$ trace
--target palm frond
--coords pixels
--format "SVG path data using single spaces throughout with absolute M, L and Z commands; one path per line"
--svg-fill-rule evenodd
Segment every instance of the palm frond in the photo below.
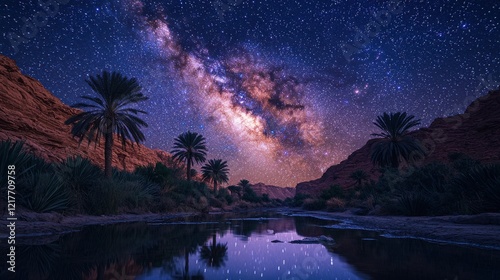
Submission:
M 395 113 L 385 113 L 377 118 L 374 125 L 380 129 L 381 133 L 373 133 L 372 136 L 380 137 L 383 138 L 373 145 L 371 153 L 371 159 L 373 163 L 382 166 L 387 166 L 398 167 L 401 162 L 411 163 L 418 159 L 422 158 L 425 154 L 424 149 L 418 141 L 406 135 L 410 129 L 420 124 L 420 120 L 415 118 L 413 115 L 409 115 L 405 112 L 399 112 Z

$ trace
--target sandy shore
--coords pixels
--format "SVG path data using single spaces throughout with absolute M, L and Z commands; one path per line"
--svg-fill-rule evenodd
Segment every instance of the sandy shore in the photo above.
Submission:
M 489 213 L 477 215 L 464 216 L 414 217 L 386 216 L 356 216 L 349 211 L 338 213 L 314 212 L 283 208 L 265 210 L 290 215 L 312 216 L 317 218 L 340 221 L 335 227 L 373 230 L 392 237 L 410 237 L 426 239 L 443 242 L 464 244 L 474 246 L 484 246 L 500 250 L 500 213 Z M 70 216 L 65 216 L 58 214 L 42 214 L 31 213 L 18 216 L 16 223 L 16 237 L 22 237 L 35 236 L 55 239 L 62 234 L 80 230 L 83 226 L 94 225 L 103 225 L 130 222 L 162 222 L 174 219 L 185 218 L 196 215 L 196 213 L 138 214 L 123 214 L 111 216 L 88 216 L 84 215 Z M 0 219 L 0 238 L 7 238 L 7 227 L 8 221 L 5 216 Z

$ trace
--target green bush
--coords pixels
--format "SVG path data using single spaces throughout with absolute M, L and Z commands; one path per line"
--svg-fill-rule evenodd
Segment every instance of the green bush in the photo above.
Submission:
M 243 192 L 242 199 L 246 201 L 254 203 L 258 203 L 261 202 L 261 197 L 258 196 L 253 189 L 249 186 L 245 186 L 243 189 Z
M 225 200 L 225 202 L 229 205 L 233 203 L 233 198 L 230 193 L 226 188 L 222 188 L 218 190 L 217 198 Z
M 394 214 L 409 216 L 421 216 L 430 214 L 431 208 L 431 202 L 429 198 L 421 193 L 415 192 L 405 192 L 398 195 L 389 205 L 390 212 Z
M 500 164 L 494 165 L 486 165 L 473 167 L 472 169 L 465 173 L 460 174 L 452 183 L 455 196 L 459 198 L 458 206 L 460 211 L 466 213 L 495 212 L 500 211 Z
M 323 199 L 318 199 L 306 198 L 303 202 L 303 206 L 302 204 L 303 209 L 307 210 L 312 211 L 322 210 L 326 208 L 326 201 Z
M 120 204 L 124 201 L 123 193 L 118 185 L 112 180 L 105 179 L 101 181 L 93 188 L 89 192 L 85 205 L 85 210 L 90 214 L 96 215 L 113 214 L 117 214 Z
M 329 199 L 334 197 L 337 198 L 344 198 L 345 196 L 345 194 L 343 188 L 339 185 L 332 185 L 327 189 L 322 191 L 322 192 L 320 196 L 324 201 L 329 200 Z
M 69 200 L 68 193 L 58 178 L 54 173 L 47 173 L 33 170 L 29 172 L 18 181 L 18 188 L 21 199 L 21 204 L 28 209 L 38 213 L 53 212 L 51 211 L 61 212 L 67 209 L 69 205 Z
M 6 171 L 9 165 L 15 165 L 16 176 L 18 177 L 32 169 L 43 169 L 43 171 L 48 170 L 49 166 L 43 159 L 39 158 L 34 155 L 30 153 L 25 152 L 24 147 L 24 142 L 20 141 L 13 142 L 9 140 L 0 142 L 0 170 L 3 170 L 0 173 L 0 187 L 3 188 L 7 186 L 7 173 Z
M 451 162 L 451 166 L 459 173 L 466 173 L 470 170 L 471 170 L 480 166 L 482 164 L 478 161 L 473 159 L 467 155 L 462 153 L 451 153 L 448 157 Z
M 230 194 L 235 194 L 239 197 L 237 198 L 241 198 L 242 187 L 240 186 L 230 185 L 232 186 L 227 187 L 227 189 L 232 193 Z
M 210 196 L 210 192 L 207 185 L 206 184 L 202 182 L 192 181 L 187 181 L 183 180 L 178 182 L 176 188 L 172 191 L 175 192 L 175 193 L 185 197 L 193 197 L 196 199 L 198 199 L 203 196 L 208 197 Z
M 90 160 L 79 157 L 71 157 L 54 167 L 57 177 L 69 194 L 71 208 L 79 212 L 84 209 L 84 204 L 90 191 L 99 180 L 103 179 L 103 174 L 100 168 L 90 162 Z
M 297 193 L 294 197 L 292 201 L 291 202 L 291 206 L 294 207 L 301 207 L 303 204 L 305 199 L 312 197 L 309 195 Z
M 170 187 L 182 179 L 181 169 L 177 168 L 172 168 L 168 167 L 159 161 L 155 166 L 150 165 L 148 166 L 137 167 L 134 172 L 134 173 L 143 177 L 148 181 L 153 182 L 163 187 Z

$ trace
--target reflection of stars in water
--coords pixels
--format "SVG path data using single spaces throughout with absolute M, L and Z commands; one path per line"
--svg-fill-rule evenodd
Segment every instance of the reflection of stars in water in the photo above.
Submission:
M 294 244 L 292 245 L 288 242 L 304 238 L 293 231 L 286 232 L 267 234 L 252 234 L 251 236 L 239 237 L 230 235 L 218 236 L 218 243 L 227 243 L 228 247 L 228 255 L 226 267 L 219 269 L 214 269 L 207 267 L 201 262 L 195 259 L 194 263 L 196 269 L 203 271 L 206 276 L 221 277 L 220 275 L 253 275 L 253 277 L 275 279 L 270 277 L 281 277 L 285 275 L 291 276 L 302 272 L 301 270 L 312 272 L 316 270 L 319 274 L 321 268 L 323 272 L 334 268 L 340 264 L 326 250 L 322 244 Z M 304 264 L 304 259 L 309 260 L 314 260 L 314 262 Z M 273 239 L 283 241 L 283 243 L 272 243 Z M 338 267 L 336 272 L 339 273 Z

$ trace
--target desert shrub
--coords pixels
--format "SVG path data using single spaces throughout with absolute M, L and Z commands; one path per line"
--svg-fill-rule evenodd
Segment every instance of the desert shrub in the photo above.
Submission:
M 163 187 L 167 187 L 174 184 L 182 178 L 181 171 L 179 168 L 172 168 L 168 167 L 159 161 L 155 166 L 151 165 L 139 167 L 135 169 L 134 173 L 142 176 L 147 180 L 158 184 Z
M 310 198 L 311 198 L 311 196 L 306 194 L 296 193 L 296 194 L 291 202 L 291 206 L 294 207 L 301 207 L 303 204 L 305 199 Z
M 303 209 L 311 211 L 321 210 L 325 209 L 326 205 L 326 201 L 322 199 L 305 198 L 302 205 Z
M 476 166 L 472 168 L 468 172 L 462 173 L 452 182 L 452 185 L 455 196 L 459 198 L 457 205 L 459 211 L 464 213 L 495 212 L 500 211 L 500 164 L 490 165 Z
M 120 188 L 119 192 L 122 192 L 123 201 L 119 205 L 131 209 L 135 208 L 148 206 L 152 204 L 154 199 L 158 193 L 159 187 L 155 183 L 143 181 L 127 181 L 123 182 L 119 182 Z
M 116 214 L 118 211 L 120 205 L 123 201 L 123 192 L 119 189 L 121 187 L 112 180 L 104 179 L 97 184 L 89 191 L 85 205 L 85 209 L 87 213 L 95 215 L 112 214 Z
M 209 201 L 209 205 L 213 207 L 219 208 L 223 207 L 224 204 L 223 201 L 214 197 L 210 197 L 208 199 Z
M 154 211 L 160 212 L 175 211 L 178 204 L 178 203 L 174 202 L 176 201 L 171 198 L 166 196 L 161 196 L 159 197 L 159 201 L 158 203 L 154 209 Z
M 365 183 L 363 186 L 352 189 L 355 193 L 349 193 L 349 197 L 351 198 L 364 199 L 371 197 L 373 198 L 377 191 L 377 185 L 375 181 L 371 179 L 369 183 Z
M 452 172 L 448 166 L 442 163 L 434 162 L 419 168 L 412 168 L 405 173 L 401 174 L 402 178 L 399 185 L 396 186 L 396 189 L 402 189 L 406 191 L 410 190 L 413 191 L 421 191 L 429 193 L 427 194 L 438 193 L 442 193 L 447 191 L 447 186 L 453 175 Z
M 399 170 L 395 168 L 386 167 L 381 169 L 381 174 L 378 181 L 376 185 L 377 192 L 380 193 L 388 193 L 394 191 L 394 190 L 404 179 L 405 178 L 401 175 Z
M 231 193 L 231 194 L 235 194 L 239 197 L 237 198 L 241 198 L 242 187 L 240 186 L 239 186 L 232 185 L 227 188 Z
M 7 181 L 7 172 L 5 172 L 10 164 L 15 166 L 16 176 L 18 178 L 28 171 L 33 170 L 44 172 L 50 171 L 51 165 L 45 162 L 43 159 L 25 151 L 24 148 L 24 142 L 20 141 L 13 142 L 9 140 L 0 142 L 0 170 L 3 170 L 0 173 L 0 187 L 6 187 Z
M 230 205 L 231 204 L 233 203 L 233 198 L 229 191 L 225 188 L 220 188 L 217 195 L 217 198 L 225 200 L 226 203 Z
M 467 155 L 462 153 L 452 153 L 448 155 L 448 157 L 451 163 L 451 165 L 459 174 L 463 173 L 467 173 L 468 171 L 478 167 L 481 165 L 479 161 L 473 159 Z
M 67 209 L 69 205 L 69 198 L 68 193 L 61 182 L 54 173 L 49 173 L 37 171 L 30 171 L 18 181 L 19 193 L 21 197 L 21 204 L 28 209 L 38 213 L 53 212 L 51 211 L 61 212 Z
M 270 199 L 268 194 L 266 192 L 264 195 L 263 193 L 261 200 L 264 202 L 270 202 Z
M 196 205 L 196 209 L 203 212 L 208 212 L 209 203 L 207 198 L 205 197 L 201 197 L 198 201 Z
M 426 215 L 430 213 L 431 205 L 432 204 L 429 198 L 421 193 L 415 192 L 404 192 L 397 195 L 387 206 L 390 213 L 395 214 L 409 216 L 421 216 Z
M 207 197 L 211 195 L 208 188 L 206 184 L 202 182 L 192 181 L 186 181 L 182 180 L 182 181 L 177 182 L 177 186 L 174 190 L 175 193 L 183 195 L 187 197 L 191 196 L 197 199 L 198 199 L 203 196 Z
M 338 185 L 332 185 L 327 189 L 322 191 L 322 192 L 320 196 L 323 200 L 329 200 L 329 199 L 334 197 L 338 198 L 342 198 L 345 197 L 345 193 L 342 187 Z
M 326 210 L 329 211 L 338 211 L 344 209 L 345 205 L 346 205 L 345 201 L 339 198 L 333 197 L 326 201 Z
M 249 202 L 256 203 L 261 202 L 261 199 L 250 186 L 246 186 L 244 187 L 243 188 L 243 192 L 242 199 Z
M 85 201 L 89 191 L 99 180 L 103 178 L 103 173 L 99 167 L 91 163 L 88 159 L 84 159 L 80 157 L 71 157 L 54 167 L 57 177 L 69 194 L 71 208 L 78 211 L 83 210 Z

